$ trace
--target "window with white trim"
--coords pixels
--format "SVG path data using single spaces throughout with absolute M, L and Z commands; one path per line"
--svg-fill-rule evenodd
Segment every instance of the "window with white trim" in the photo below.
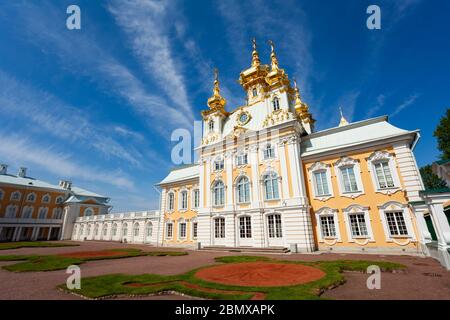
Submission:
M 54 210 L 53 208 L 52 218 L 55 219 L 61 219 L 62 217 L 63 209 L 61 208 L 55 208 Z
M 182 210 L 186 210 L 188 206 L 188 192 L 184 190 L 180 194 L 181 199 L 180 208 Z
M 323 238 L 332 237 L 336 237 L 336 228 L 335 224 L 334 217 L 333 215 L 322 215 L 324 216 L 320 216 L 321 229 L 322 235 Z
M 220 206 L 224 205 L 225 191 L 225 187 L 222 181 L 218 180 L 213 186 L 213 202 L 214 206 Z
M 167 223 L 166 226 L 166 238 L 172 238 L 173 236 L 173 223 Z
M 343 191 L 348 193 L 353 192 L 358 192 L 359 190 L 354 170 L 354 166 L 348 166 L 340 168 L 343 190 Z
M 214 232 L 215 238 L 225 238 L 225 218 L 220 217 L 214 219 Z
M 377 180 L 378 187 L 381 189 L 390 188 L 395 186 L 393 177 L 391 173 L 389 165 L 389 161 L 379 161 L 381 162 L 374 163 L 375 172 Z
M 198 224 L 197 222 L 193 222 L 192 224 L 193 232 L 192 230 L 193 234 L 193 239 L 196 239 L 197 238 L 198 230 Z
M 84 215 L 85 217 L 94 215 L 94 212 L 92 208 L 86 208 L 84 211 Z
M 128 224 L 126 223 L 124 223 L 122 227 L 122 236 L 125 237 L 128 235 Z
M 172 192 L 171 191 L 168 195 L 168 209 L 169 211 L 173 211 L 174 209 L 174 193 Z
M 138 237 L 140 232 L 140 227 L 138 223 L 135 223 L 134 226 L 134 230 L 133 228 L 134 232 L 134 237 Z
M 43 196 L 42 199 L 42 203 L 50 203 L 51 199 L 50 195 L 47 194 Z
M 240 234 L 240 238 L 251 238 L 252 236 L 251 221 L 251 217 L 249 216 L 243 216 L 239 218 L 239 224 Z
M 213 132 L 214 130 L 214 122 L 215 121 L 211 120 L 208 122 L 208 128 L 209 132 Z
M 179 225 L 179 237 L 183 239 L 186 238 L 186 231 L 187 227 L 186 226 L 186 222 L 180 222 Z
M 29 206 L 25 206 L 22 211 L 22 218 L 25 219 L 30 219 L 32 218 L 33 208 L 34 207 Z
M 193 192 L 193 208 L 195 209 L 199 208 L 200 198 L 200 193 L 199 189 L 194 189 Z
M 41 207 L 38 212 L 38 219 L 46 219 L 47 217 L 48 212 L 48 208 L 46 207 Z
M 403 211 L 387 211 L 386 213 L 385 211 L 386 220 L 390 235 L 393 236 L 406 236 L 408 235 L 408 231 L 403 213 Z
M 236 186 L 237 196 L 237 202 L 240 203 L 246 203 L 250 202 L 250 186 L 249 179 L 245 176 L 243 176 L 238 179 Z
M 282 236 L 281 214 L 272 214 L 267 216 L 268 222 L 268 228 L 269 238 L 281 238 Z
M 98 236 L 99 225 L 96 225 L 94 231 L 94 236 Z
M 252 90 L 253 97 L 256 97 L 257 95 L 257 90 L 258 89 L 254 88 Z
M 10 200 L 15 201 L 19 201 L 21 198 L 21 193 L 18 191 L 16 191 L 12 193 L 10 199 Z
M 351 213 L 348 215 L 350 224 L 352 237 L 365 237 L 369 236 L 366 223 L 365 214 L 363 213 Z
M 6 216 L 4 217 L 9 218 L 16 218 L 17 212 L 17 206 L 13 205 L 9 205 L 8 207 L 7 205 L 6 212 Z
M 264 190 L 265 194 L 265 200 L 274 200 L 279 199 L 278 180 L 278 175 L 274 172 L 270 172 L 263 177 Z
M 273 159 L 275 157 L 275 153 L 274 148 L 272 144 L 268 143 L 265 147 L 263 151 L 263 156 L 264 160 Z
M 215 171 L 219 171 L 224 169 L 224 159 L 221 157 L 219 157 L 215 159 L 214 164 L 214 169 Z
M 239 153 L 236 157 L 236 165 L 239 166 L 247 165 L 248 163 L 248 154 L 243 152 L 244 153 Z
M 64 200 L 65 199 L 61 196 L 58 196 L 56 199 L 56 204 L 61 204 Z
M 91 225 L 88 225 L 87 230 L 87 235 L 90 236 L 91 232 Z
M 27 195 L 27 202 L 35 202 L 36 198 L 36 194 L 35 193 L 31 193 Z
M 114 223 L 112 229 L 112 236 L 116 237 L 115 236 L 117 235 L 117 231 L 118 227 L 117 223 Z
M 103 237 L 106 237 L 107 235 L 107 228 L 106 224 L 103 228 Z
M 327 172 L 324 170 L 320 171 L 317 171 L 313 173 L 314 179 L 314 184 L 316 195 L 317 196 L 321 196 L 330 195 L 330 190 L 328 185 Z
M 277 97 L 275 97 L 272 102 L 273 110 L 276 111 L 280 109 L 280 105 L 279 100 Z

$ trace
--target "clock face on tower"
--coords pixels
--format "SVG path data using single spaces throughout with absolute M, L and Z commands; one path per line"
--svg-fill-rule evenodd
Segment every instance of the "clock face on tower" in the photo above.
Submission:
M 244 125 L 249 122 L 251 117 L 249 113 L 247 111 L 243 111 L 238 115 L 237 120 L 237 121 L 240 125 Z

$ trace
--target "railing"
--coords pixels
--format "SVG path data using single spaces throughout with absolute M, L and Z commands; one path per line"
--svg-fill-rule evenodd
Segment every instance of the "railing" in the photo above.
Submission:
M 138 218 L 155 218 L 159 215 L 159 211 L 138 211 L 134 212 L 116 213 L 104 215 L 98 215 L 83 217 L 77 217 L 76 222 L 99 221 L 105 221 L 105 220 L 109 221 L 129 219 Z

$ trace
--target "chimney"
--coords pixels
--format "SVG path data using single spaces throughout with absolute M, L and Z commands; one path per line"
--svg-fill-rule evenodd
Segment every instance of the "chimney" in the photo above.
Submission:
M 0 175 L 5 175 L 7 174 L 7 170 L 8 166 L 7 164 L 0 164 Z
M 26 177 L 26 173 L 27 169 L 26 167 L 20 167 L 19 169 L 18 176 L 24 178 Z
M 70 181 L 64 180 L 60 180 L 59 185 L 61 187 L 68 190 L 71 190 L 72 182 Z

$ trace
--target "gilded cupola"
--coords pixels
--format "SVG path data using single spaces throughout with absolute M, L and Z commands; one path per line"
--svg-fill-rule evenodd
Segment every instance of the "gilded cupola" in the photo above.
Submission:
M 273 41 L 269 40 L 269 42 L 271 49 L 271 67 L 270 71 L 267 75 L 266 78 L 266 82 L 272 87 L 285 86 L 288 88 L 290 84 L 289 83 L 288 77 L 284 70 L 279 67 L 279 63 L 277 58 Z
M 314 125 L 315 121 L 312 116 L 313 115 L 309 112 L 309 108 L 306 103 L 302 102 L 297 84 L 296 80 L 294 78 L 294 84 L 295 102 L 294 106 L 297 116 L 305 128 L 305 130 L 310 134 L 313 130 Z
M 217 68 L 215 69 L 214 70 L 214 80 L 213 95 L 208 99 L 207 103 L 209 107 L 209 110 L 202 111 L 202 114 L 204 117 L 216 111 L 217 111 L 224 115 L 227 115 L 227 112 L 225 111 L 226 99 L 221 96 L 220 91 L 220 84 L 218 78 L 218 72 Z
M 269 71 L 269 65 L 261 64 L 256 44 L 256 39 L 252 39 L 252 44 L 253 48 L 252 55 L 251 67 L 245 70 L 240 73 L 239 82 L 243 87 L 245 91 L 249 92 L 251 90 L 257 88 L 262 91 L 266 85 L 265 78 Z

